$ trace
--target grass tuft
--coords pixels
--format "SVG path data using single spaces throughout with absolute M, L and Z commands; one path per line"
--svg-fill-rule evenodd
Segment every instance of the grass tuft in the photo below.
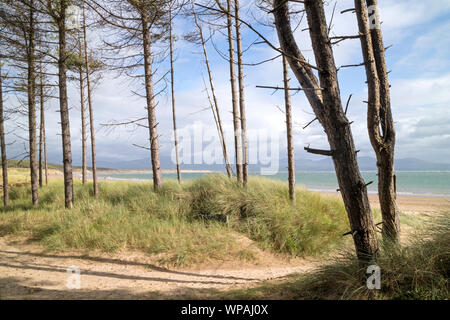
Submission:
M 352 300 L 357 299 L 381 299 L 420 300 L 449 299 L 450 253 L 450 214 L 435 220 L 432 225 L 418 232 L 407 246 L 400 248 L 394 248 L 390 245 L 384 244 L 375 264 L 379 266 L 381 271 L 381 290 L 368 290 L 366 284 L 367 278 L 366 269 L 360 267 L 353 253 L 345 252 L 329 264 L 320 267 L 317 271 L 302 275 L 293 275 L 282 281 L 266 283 L 257 287 L 246 290 L 236 290 L 225 293 L 209 293 L 213 298 L 217 296 L 227 299 L 340 299 Z

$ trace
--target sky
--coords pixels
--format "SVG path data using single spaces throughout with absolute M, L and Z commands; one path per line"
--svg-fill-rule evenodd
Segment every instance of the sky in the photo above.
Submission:
M 450 163 L 450 0 L 380 0 L 379 4 L 385 46 L 392 45 L 386 52 L 387 65 L 390 72 L 392 110 L 397 134 L 396 158 L 416 158 L 433 162 Z M 111 72 L 105 72 L 101 82 L 93 93 L 97 150 L 98 161 L 120 161 L 150 158 L 149 151 L 132 145 L 148 146 L 148 130 L 144 128 L 124 127 L 107 128 L 101 124 L 144 117 L 146 113 L 144 100 L 134 95 L 131 91 L 142 91 L 143 85 Z M 175 44 L 175 83 L 177 120 L 179 128 L 184 129 L 201 126 L 209 132 L 217 132 L 207 98 L 202 78 L 207 76 L 200 47 L 185 41 L 182 36 L 187 32 L 195 30 L 190 18 L 178 17 L 175 22 L 174 31 L 178 39 Z M 282 86 L 282 68 L 281 59 L 276 59 L 267 63 L 255 66 L 245 66 L 245 90 L 248 130 L 253 133 L 265 132 L 278 140 L 280 149 L 285 148 L 285 115 L 279 110 L 284 108 L 284 92 L 256 88 L 256 85 Z M 366 122 L 367 105 L 362 102 L 367 99 L 364 67 L 342 69 L 339 73 L 339 82 L 343 103 L 353 93 L 348 113 L 356 145 L 360 156 L 374 156 L 368 137 Z M 321 160 L 320 156 L 308 154 L 302 150 L 304 146 L 327 149 L 326 137 L 320 124 L 316 122 L 303 131 L 303 126 L 315 117 L 303 93 L 292 94 L 295 147 L 299 156 L 306 159 Z M 228 64 L 209 43 L 207 47 L 222 118 L 232 159 L 232 122 Z M 170 155 L 173 149 L 172 132 L 172 118 L 170 90 L 158 97 L 157 117 L 162 155 Z M 62 163 L 61 127 L 59 123 L 58 100 L 48 102 L 46 114 L 49 162 Z M 76 166 L 81 163 L 81 126 L 78 88 L 72 82 L 69 86 L 69 98 L 73 161 Z M 261 40 L 252 30 L 243 26 L 243 47 L 247 49 L 244 54 L 244 62 L 250 64 L 274 57 L 278 53 L 265 44 L 248 45 Z M 333 36 L 357 34 L 357 21 L 353 13 L 339 14 L 342 10 L 354 7 L 351 0 L 338 0 L 334 17 L 332 32 Z M 257 20 L 270 22 L 270 15 L 257 9 L 253 0 L 242 1 L 242 18 L 258 29 L 274 44 L 278 43 L 275 30 L 258 24 Z M 362 63 L 360 43 L 358 39 L 342 41 L 340 45 L 334 47 L 336 66 Z M 296 40 L 307 59 L 314 64 L 308 32 L 301 30 L 307 27 L 305 18 L 296 32 Z M 212 39 L 219 50 L 226 52 L 227 48 L 225 38 L 217 31 Z M 7 150 L 10 158 L 23 152 L 23 143 L 18 141 Z M 101 46 L 98 33 L 88 35 L 92 41 L 91 47 Z M 335 1 L 327 1 L 327 17 L 330 22 Z M 165 61 L 158 68 L 160 74 L 164 74 L 170 66 Z M 249 137 L 250 149 L 258 147 L 255 138 Z M 290 74 L 292 88 L 299 86 L 294 75 Z M 9 141 L 18 139 L 9 136 Z

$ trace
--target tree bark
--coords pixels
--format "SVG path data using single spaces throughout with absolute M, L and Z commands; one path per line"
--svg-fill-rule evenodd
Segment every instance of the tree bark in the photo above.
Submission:
M 145 83 L 147 103 L 149 133 L 149 135 L 153 176 L 154 188 L 159 189 L 162 185 L 160 162 L 160 156 L 159 149 L 157 128 L 154 97 L 153 82 L 152 72 L 151 49 L 151 42 L 148 18 L 143 12 L 141 16 L 142 23 L 143 41 L 145 72 Z
M 89 118 L 90 130 L 91 150 L 91 154 L 93 185 L 93 191 L 94 197 L 98 197 L 98 180 L 97 175 L 96 152 L 95 131 L 94 122 L 94 118 L 92 98 L 91 88 L 90 73 L 90 66 L 88 54 L 87 34 L 86 27 L 86 20 L 85 9 L 83 5 L 83 25 L 84 53 L 86 73 L 86 81 L 88 98 Z
M 215 110 L 216 119 L 219 132 L 219 137 L 221 141 L 222 149 L 227 173 L 229 178 L 232 178 L 232 173 L 231 166 L 229 162 L 225 137 L 221 119 L 220 112 L 216 95 L 215 88 L 213 80 L 206 48 L 206 45 L 201 25 L 199 24 L 195 10 L 194 4 L 192 1 L 192 10 L 194 17 L 194 21 L 199 31 L 199 34 L 202 45 L 203 52 L 205 60 L 205 64 L 207 69 L 209 81 L 210 86 L 214 104 Z
M 395 172 L 394 165 L 395 137 L 395 131 L 391 108 L 390 97 L 390 88 L 385 59 L 385 50 L 378 13 L 378 7 L 377 0 L 367 0 L 367 5 L 373 10 L 372 14 L 376 14 L 377 24 L 370 29 L 371 41 L 379 82 L 380 106 L 379 118 L 373 120 L 378 123 L 375 130 L 383 130 L 380 134 L 382 141 L 373 143 L 374 150 L 377 156 L 378 178 L 378 192 L 383 223 L 382 234 L 384 239 L 399 243 L 400 222 L 396 200 Z M 372 128 L 375 129 L 375 126 L 368 128 Z
M 178 140 L 177 133 L 176 113 L 175 110 L 175 101 L 174 78 L 174 68 L 173 45 L 173 41 L 172 18 L 172 8 L 170 8 L 169 15 L 169 27 L 170 39 L 169 37 L 170 45 L 170 62 L 171 82 L 171 86 L 172 108 L 173 126 L 174 134 L 174 144 L 175 146 L 176 160 L 177 178 L 179 183 L 181 183 L 181 174 L 179 156 Z
M 286 122 L 287 134 L 288 168 L 289 196 L 293 203 L 297 202 L 296 201 L 295 182 L 295 165 L 294 146 L 292 130 L 292 123 L 291 100 L 289 90 L 289 82 L 288 63 L 286 58 L 283 54 L 282 58 L 283 66 L 284 94 L 285 94 L 285 106 Z
M 46 136 L 45 123 L 45 118 L 43 118 L 43 132 L 44 150 L 44 165 L 45 179 L 46 187 L 48 184 L 48 169 L 47 152 Z
M 236 84 L 235 65 L 234 39 L 232 26 L 231 5 L 231 0 L 227 0 L 227 26 L 228 38 L 229 60 L 230 79 L 231 87 L 232 108 L 233 122 L 234 133 L 235 149 L 236 173 L 238 182 L 241 183 L 243 182 L 243 176 L 242 153 L 242 140 L 241 133 L 239 117 L 240 119 L 240 113 L 238 105 Z
M 35 32 L 34 9 L 34 1 L 29 2 L 29 20 L 27 57 L 28 63 L 27 89 L 28 91 L 28 114 L 29 136 L 29 152 L 30 168 L 31 186 L 32 202 L 34 206 L 38 206 L 38 175 L 37 152 L 36 116 L 36 83 L 35 60 Z
M 39 138 L 39 187 L 42 188 L 43 186 L 43 152 L 44 136 L 43 131 L 44 133 L 44 91 L 43 76 L 42 63 L 40 66 L 40 94 L 39 92 L 40 100 L 40 122 L 39 133 L 40 131 Z
M 86 123 L 85 110 L 85 96 L 84 89 L 85 91 L 83 68 L 81 64 L 79 67 L 79 74 L 80 96 L 81 119 L 82 147 L 82 184 L 84 185 L 87 181 L 87 161 L 86 130 L 86 126 L 85 121 Z M 80 39 L 79 46 L 80 57 L 82 55 L 82 49 L 81 41 Z
M 73 182 L 72 159 L 70 133 L 70 129 L 69 114 L 67 94 L 67 70 L 66 61 L 67 57 L 66 48 L 66 12 L 68 5 L 67 0 L 60 0 L 60 4 L 59 15 L 57 20 L 59 40 L 59 57 L 58 61 L 59 77 L 59 96 L 61 121 L 62 135 L 64 180 L 65 202 L 65 207 L 68 209 L 72 209 L 74 200 L 73 191 Z
M 8 170 L 6 150 L 5 136 L 4 121 L 3 95 L 3 86 L 2 82 L 3 76 L 2 77 L 1 63 L 0 65 L 0 138 L 1 156 L 2 164 L 3 198 L 3 203 L 6 208 L 9 204 L 9 197 L 8 174 Z
M 242 160 L 243 180 L 243 184 L 247 186 L 248 180 L 248 152 L 247 129 L 246 116 L 244 83 L 243 60 L 242 39 L 240 25 L 241 27 L 240 16 L 240 7 L 239 0 L 234 0 L 235 8 L 235 18 L 236 40 L 237 46 L 238 68 L 239 101 L 240 113 L 241 132 L 242 146 Z
M 47 153 L 46 139 L 45 120 L 45 104 L 44 106 L 45 98 L 44 85 L 42 65 L 40 67 L 40 134 L 39 167 L 39 183 L 42 188 L 43 184 L 43 173 L 45 176 L 45 184 L 48 185 L 48 176 Z
M 312 45 L 318 70 L 320 85 L 311 68 L 306 62 L 295 41 L 291 27 L 287 2 L 283 0 L 275 0 L 273 5 L 274 9 L 275 22 L 282 51 L 286 54 L 289 63 L 301 86 L 308 89 L 305 93 L 319 121 L 325 130 L 331 149 L 331 153 L 340 189 L 348 216 L 357 256 L 360 261 L 365 263 L 373 258 L 378 250 L 378 246 L 372 214 L 367 194 L 367 187 L 361 176 L 358 165 L 354 143 L 349 121 L 344 112 L 341 101 L 336 68 L 328 32 L 326 19 L 322 1 L 304 1 Z

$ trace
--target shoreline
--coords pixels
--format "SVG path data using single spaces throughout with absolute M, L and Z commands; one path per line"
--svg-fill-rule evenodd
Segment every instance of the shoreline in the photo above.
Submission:
M 151 182 L 151 179 L 144 178 L 118 177 L 111 176 L 107 176 L 109 174 L 152 174 L 152 170 L 99 170 L 99 175 L 106 175 L 106 176 L 98 176 L 99 180 L 104 181 L 118 181 L 141 182 Z M 429 200 L 436 199 L 450 199 L 450 194 L 436 193 L 437 194 L 427 193 L 421 193 L 403 192 L 401 191 L 397 193 L 397 197 L 408 198 L 425 198 Z M 329 189 L 330 188 L 325 188 L 321 189 L 316 187 L 312 187 L 308 188 L 305 184 L 298 183 L 295 185 L 299 188 L 303 188 L 311 192 L 317 192 L 322 194 L 331 195 L 339 195 L 339 193 Z M 223 172 L 208 170 L 181 170 L 181 173 L 213 174 L 219 174 Z M 378 193 L 375 191 L 370 191 L 369 189 L 368 194 L 369 198 L 373 197 L 377 197 Z M 177 171 L 174 169 L 166 169 L 161 171 L 164 173 L 169 173 L 176 174 Z M 77 172 L 77 176 L 81 177 L 81 173 Z M 278 179 L 272 179 L 278 181 L 283 181 Z M 88 177 L 90 173 L 88 170 Z
M 435 195 L 429 194 L 405 194 L 397 193 L 397 204 L 400 211 L 414 214 L 417 213 L 428 213 L 433 214 L 445 212 L 445 211 L 450 212 L 450 195 L 443 195 L 439 194 Z M 309 189 L 304 185 L 298 184 L 297 187 L 306 189 L 307 191 L 320 194 L 324 196 L 339 199 L 341 198 L 340 193 L 326 189 L 322 190 L 314 188 Z M 124 181 L 140 183 L 141 182 L 152 182 L 148 179 L 128 178 L 104 177 L 99 176 L 99 181 Z M 122 174 L 151 173 L 151 170 L 99 170 L 99 174 L 117 173 Z M 369 200 L 373 208 L 376 209 L 380 208 L 377 192 L 368 193 Z M 219 173 L 215 171 L 199 170 L 182 170 L 181 173 Z M 163 170 L 163 173 L 176 173 L 176 170 Z M 77 178 L 81 178 L 81 172 L 76 171 Z
M 108 170 L 104 169 L 98 170 L 99 175 L 100 174 L 106 174 L 110 173 L 117 174 L 133 174 L 137 173 L 146 174 L 152 174 L 152 170 L 146 169 L 138 170 L 140 169 L 122 169 L 124 170 L 118 169 L 112 169 Z M 183 169 L 179 172 L 184 173 L 220 173 L 219 171 L 207 170 L 185 169 Z M 162 174 L 163 173 L 177 173 L 177 169 L 161 169 Z
M 400 211 L 405 213 L 416 214 L 433 214 L 446 212 L 450 212 L 450 197 L 445 198 L 441 197 L 419 196 L 401 195 L 397 195 L 397 205 Z M 379 199 L 377 194 L 369 194 L 369 200 L 372 208 L 376 209 L 380 209 Z M 317 192 L 324 196 L 337 199 L 341 198 L 339 193 Z
M 423 195 L 401 195 L 397 195 L 397 204 L 400 211 L 413 214 L 420 213 L 425 213 L 434 214 L 446 211 L 450 212 L 450 197 Z M 310 192 L 318 193 L 323 196 L 337 199 L 341 199 L 340 193 L 332 193 L 328 191 L 312 190 L 304 188 Z M 105 177 L 100 179 L 103 181 L 120 181 L 143 182 L 151 182 L 150 180 L 144 179 L 132 179 L 110 178 Z M 377 193 L 369 193 L 368 196 L 372 207 L 376 209 L 380 209 L 380 207 Z

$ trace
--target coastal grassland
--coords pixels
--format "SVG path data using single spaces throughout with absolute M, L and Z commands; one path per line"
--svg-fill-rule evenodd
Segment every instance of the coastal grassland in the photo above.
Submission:
M 64 209 L 63 182 L 54 178 L 49 185 L 40 190 L 40 205 L 36 209 L 31 206 L 29 186 L 20 184 L 12 186 L 10 194 L 11 204 L 8 208 L 0 207 L 0 235 L 19 235 L 28 237 L 40 243 L 50 250 L 80 249 L 112 252 L 121 249 L 135 249 L 161 256 L 161 263 L 177 266 L 196 264 L 212 260 L 253 259 L 252 249 L 242 247 L 236 234 L 251 238 L 260 248 L 291 256 L 315 256 L 328 252 L 344 242 L 342 233 L 348 231 L 348 224 L 344 207 L 341 201 L 326 198 L 299 188 L 297 192 L 297 202 L 293 206 L 288 197 L 288 188 L 286 183 L 262 178 L 252 177 L 247 188 L 242 187 L 223 175 L 206 175 L 201 178 L 179 184 L 175 181 L 167 180 L 160 191 L 155 192 L 151 183 L 117 181 L 99 183 L 100 195 L 98 199 L 93 198 L 90 184 L 84 185 L 75 181 L 75 207 L 71 210 Z
M 14 168 L 8 168 L 8 182 L 11 188 L 19 184 L 25 184 L 30 182 L 30 172 L 28 168 L 16 167 L 12 167 Z M 60 171 L 60 170 L 53 168 L 49 168 L 48 171 L 49 175 L 55 175 L 61 172 Z M 0 168 L 0 172 L 2 171 Z M 1 178 L 1 173 L 0 176 Z
M 226 292 L 211 291 L 195 292 L 195 296 L 202 295 L 209 298 L 232 299 L 365 299 L 410 299 L 415 300 L 442 299 L 449 300 L 450 252 L 450 215 L 448 211 L 446 214 L 436 217 L 424 227 L 411 236 L 411 240 L 407 245 L 397 249 L 388 244 L 383 244 L 378 259 L 374 263 L 380 267 L 381 273 L 381 290 L 369 290 L 366 286 L 367 275 L 365 268 L 361 268 L 352 253 L 344 253 L 320 267 L 317 271 L 301 275 L 292 275 L 280 281 L 268 281 L 254 288 L 243 290 L 234 290 Z

